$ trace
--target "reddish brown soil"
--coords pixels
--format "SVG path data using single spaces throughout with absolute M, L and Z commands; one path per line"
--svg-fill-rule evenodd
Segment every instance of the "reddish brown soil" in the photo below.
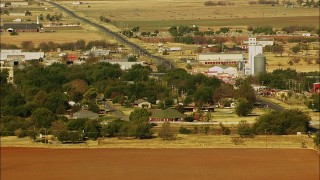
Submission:
M 319 155 L 316 151 L 308 150 L 280 149 L 58 149 L 24 148 L 1 148 L 1 180 L 10 180 L 25 179 L 23 180 L 50 179 L 56 180 L 67 179 L 83 180 L 98 179 L 110 180 L 123 179 L 127 180 L 138 179 L 167 179 L 182 180 L 191 179 L 253 179 L 257 180 L 266 179 L 294 179 L 319 180 Z

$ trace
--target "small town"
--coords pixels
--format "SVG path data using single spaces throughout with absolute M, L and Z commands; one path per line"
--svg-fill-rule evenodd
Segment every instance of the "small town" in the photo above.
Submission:
M 309 0 L 259 0 L 255 1 L 235 0 L 226 1 L 178 0 L 69 1 L 31 0 L 2 0 L 1 4 L 0 33 L 1 37 L 0 54 L 0 125 L 1 179 L 92 179 L 95 175 L 97 179 L 172 179 L 272 179 L 319 179 L 320 149 L 320 108 L 319 1 Z M 186 161 L 193 161 L 193 173 L 179 167 Z M 85 173 L 80 169 L 87 165 L 91 166 Z M 158 171 L 169 171 L 166 175 Z M 42 168 L 41 173 L 34 166 Z

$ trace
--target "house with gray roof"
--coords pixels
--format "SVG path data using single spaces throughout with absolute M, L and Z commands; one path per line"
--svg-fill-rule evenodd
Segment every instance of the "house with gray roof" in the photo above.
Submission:
M 96 119 L 100 116 L 98 114 L 91 111 L 83 110 L 81 110 L 73 114 L 73 118 L 76 119 Z

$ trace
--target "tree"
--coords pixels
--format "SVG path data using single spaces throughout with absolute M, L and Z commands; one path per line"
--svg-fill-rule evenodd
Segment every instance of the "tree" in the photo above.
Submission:
M 104 135 L 110 137 L 118 136 L 122 127 L 126 125 L 128 123 L 127 121 L 119 120 L 115 120 L 109 123 L 105 126 L 103 126 L 101 131 L 102 135 Z
M 246 99 L 245 98 L 241 98 L 237 100 L 237 105 L 235 111 L 238 116 L 247 116 L 250 112 L 251 114 L 251 112 L 253 108 L 253 104 Z
M 134 111 L 130 113 L 129 120 L 132 121 L 142 121 L 147 122 L 149 117 L 149 114 L 147 110 L 145 109 L 135 109 Z
M 314 142 L 318 147 L 320 144 L 320 130 L 319 130 L 315 133 Z
M 25 51 L 33 51 L 35 47 L 34 43 L 31 41 L 23 41 L 21 44 L 21 48 Z
M 277 44 L 273 46 L 273 53 L 277 54 L 275 55 L 280 54 L 282 57 L 282 55 L 284 51 L 284 49 L 282 45 L 277 45 Z
M 230 135 L 231 131 L 228 127 L 224 126 L 221 122 L 219 125 L 221 129 L 221 133 L 224 135 Z
M 265 131 L 268 131 L 268 133 L 279 135 L 291 134 L 295 134 L 298 132 L 307 132 L 309 128 L 309 123 L 311 119 L 311 117 L 303 112 L 299 110 L 291 109 L 293 110 L 286 110 L 282 112 L 271 112 L 271 113 L 260 116 L 256 121 L 253 126 L 254 129 L 257 134 L 265 134 Z
M 174 134 L 169 122 L 164 122 L 166 123 L 163 123 L 160 130 L 158 134 L 158 136 L 164 140 L 174 140 L 175 138 L 175 134 Z
M 241 120 L 238 125 L 237 127 L 237 131 L 240 136 L 242 137 L 246 137 L 252 134 L 253 133 L 250 125 L 246 120 Z
M 180 126 L 179 131 L 180 134 L 190 134 L 193 132 L 191 130 L 186 128 L 182 126 Z
M 243 98 L 247 99 L 250 103 L 254 103 L 256 99 L 255 91 L 254 90 L 248 81 L 247 80 L 243 82 L 235 92 L 234 96 L 236 97 L 234 98 L 240 99 L 238 98 Z
M 311 98 L 311 100 L 308 104 L 308 108 L 313 110 L 316 111 L 320 111 L 320 94 L 313 94 Z
M 56 121 L 52 123 L 51 130 L 53 135 L 58 136 L 58 134 L 64 131 L 67 131 L 67 127 L 66 123 L 60 120 L 58 121 Z
M 84 130 L 87 137 L 91 139 L 95 140 L 100 136 L 101 126 L 100 122 L 96 120 L 87 120 L 84 125 Z
M 49 109 L 43 108 L 39 108 L 32 112 L 31 118 L 37 128 L 50 128 L 53 122 L 57 119 L 55 114 L 53 113 Z

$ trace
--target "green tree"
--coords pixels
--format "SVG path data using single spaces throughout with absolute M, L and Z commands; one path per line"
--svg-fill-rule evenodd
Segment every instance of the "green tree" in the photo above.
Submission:
M 129 120 L 132 121 L 141 121 L 148 122 L 149 114 L 147 110 L 145 109 L 135 109 L 134 111 L 130 113 Z
M 57 119 L 56 115 L 49 110 L 50 109 L 43 108 L 39 108 L 32 112 L 31 118 L 37 128 L 50 128 L 53 122 Z
M 320 144 L 320 131 L 319 130 L 315 133 L 314 142 L 318 147 Z
M 86 134 L 87 137 L 91 139 L 95 140 L 100 136 L 101 126 L 100 122 L 96 120 L 87 120 L 84 125 L 84 130 Z
M 21 48 L 25 51 L 33 51 L 35 47 L 34 43 L 31 41 L 23 41 L 21 44 Z
M 299 110 L 291 109 L 293 110 L 288 110 L 281 112 L 274 112 L 260 116 L 256 121 L 253 126 L 254 129 L 257 134 L 265 134 L 265 131 L 272 134 L 282 135 L 289 134 L 295 134 L 298 132 L 307 132 L 309 128 L 309 123 L 311 119 L 312 118 L 308 115 Z
M 253 109 L 253 104 L 246 99 L 245 98 L 241 98 L 237 100 L 237 105 L 235 109 L 236 114 L 239 116 L 247 116 Z
M 238 98 L 243 98 L 247 99 L 250 103 L 254 103 L 256 101 L 256 97 L 254 89 L 252 87 L 248 81 L 244 81 L 235 92 L 234 96 L 236 97 L 234 98 L 240 99 Z

